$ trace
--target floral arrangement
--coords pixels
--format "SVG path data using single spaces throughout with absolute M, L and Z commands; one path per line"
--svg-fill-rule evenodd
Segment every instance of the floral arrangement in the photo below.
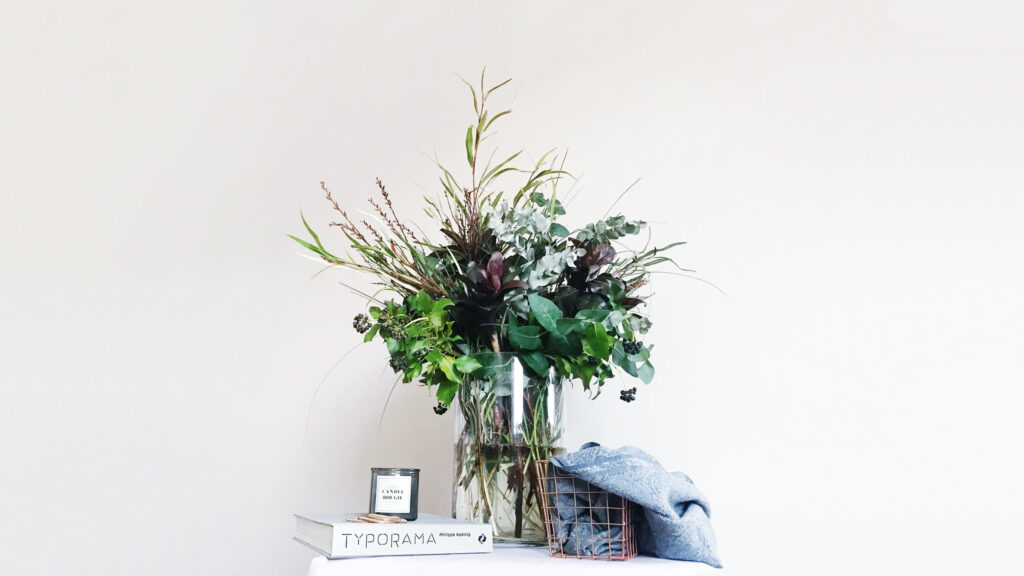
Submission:
M 468 376 L 492 366 L 498 353 L 513 353 L 531 373 L 579 381 L 595 398 L 609 379 L 622 372 L 649 384 L 654 376 L 650 346 L 642 341 L 652 322 L 642 311 L 652 267 L 673 262 L 664 252 L 682 243 L 631 251 L 618 243 L 622 238 L 639 234 L 648 224 L 618 214 L 574 229 L 563 222 L 566 211 L 557 185 L 570 177 L 551 150 L 529 168 L 518 167 L 522 151 L 494 163 L 480 149 L 495 123 L 510 113 L 509 109 L 490 115 L 488 101 L 508 80 L 486 89 L 482 75 L 479 89 L 469 84 L 476 118 L 464 134 L 468 179 L 461 181 L 440 163 L 440 189 L 436 198 L 427 197 L 425 210 L 440 232 L 434 240 L 418 235 L 398 214 L 385 185 L 378 179 L 379 199 L 369 199 L 374 214 L 367 219 L 352 218 L 322 181 L 321 188 L 340 219 L 330 224 L 343 232 L 349 247 L 337 254 L 329 250 L 302 217 L 309 239 L 290 237 L 331 265 L 371 274 L 380 290 L 365 296 L 369 310 L 356 316 L 353 325 L 367 343 L 377 337 L 386 343 L 392 369 L 406 382 L 417 380 L 434 390 L 438 403 L 433 410 L 443 414 Z M 628 402 L 635 398 L 636 387 L 622 391 L 621 398 Z

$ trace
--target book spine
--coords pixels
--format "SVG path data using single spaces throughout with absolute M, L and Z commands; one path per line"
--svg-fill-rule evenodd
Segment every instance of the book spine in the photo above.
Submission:
M 471 525 L 430 524 L 350 526 L 338 524 L 334 529 L 331 558 L 338 558 L 360 556 L 381 556 L 435 554 L 484 553 L 493 551 L 491 527 L 487 524 Z

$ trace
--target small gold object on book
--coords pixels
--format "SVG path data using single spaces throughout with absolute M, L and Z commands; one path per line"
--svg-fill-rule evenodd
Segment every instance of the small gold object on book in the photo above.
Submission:
M 408 522 L 404 518 L 373 513 L 356 517 L 347 517 L 347 521 L 351 522 L 372 523 L 384 523 L 395 524 Z

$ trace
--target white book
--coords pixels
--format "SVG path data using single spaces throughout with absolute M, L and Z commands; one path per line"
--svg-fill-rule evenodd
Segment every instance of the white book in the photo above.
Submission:
M 491 524 L 468 522 L 437 515 L 419 514 L 417 520 L 399 524 L 378 524 L 350 522 L 346 519 L 359 516 L 364 513 L 344 514 L 296 514 L 296 532 L 294 540 L 311 548 L 331 559 L 349 557 L 436 554 L 487 553 L 493 550 Z

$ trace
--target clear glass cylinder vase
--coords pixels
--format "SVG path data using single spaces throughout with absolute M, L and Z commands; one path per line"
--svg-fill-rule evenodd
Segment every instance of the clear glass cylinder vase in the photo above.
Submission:
M 459 390 L 455 434 L 455 464 L 453 490 L 453 514 L 456 518 L 491 523 L 495 539 L 530 543 L 544 543 L 546 539 L 540 502 L 539 484 L 534 463 L 564 453 L 563 440 L 565 417 L 561 380 L 551 369 L 543 377 L 528 369 L 511 353 L 477 355 L 484 366 L 479 377 L 467 378 Z

